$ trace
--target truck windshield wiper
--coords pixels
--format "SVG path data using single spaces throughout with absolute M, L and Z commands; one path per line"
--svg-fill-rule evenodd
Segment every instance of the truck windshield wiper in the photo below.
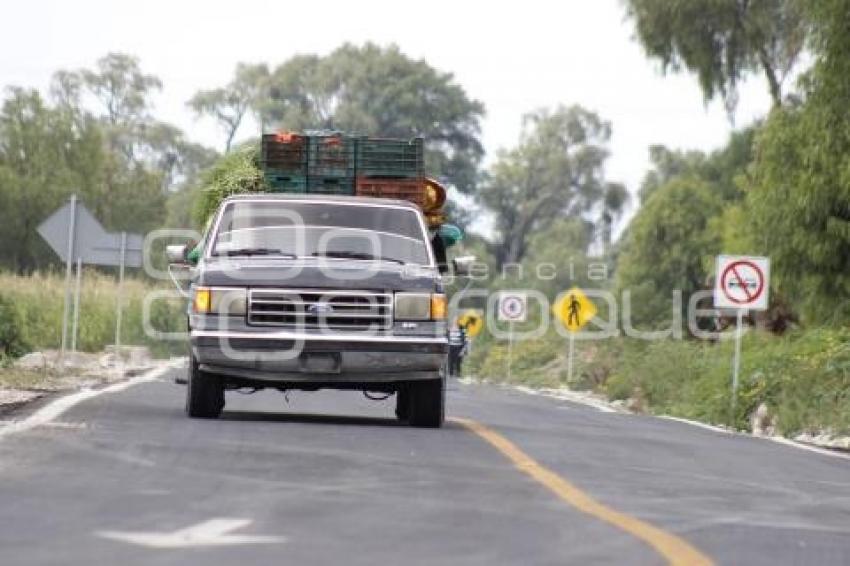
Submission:
M 372 254 L 360 252 L 340 251 L 328 251 L 326 252 L 314 252 L 310 255 L 317 257 L 325 257 L 345 259 L 351 259 L 372 260 L 392 262 L 404 265 L 404 261 L 394 258 L 380 256 L 376 256 Z
M 256 247 L 254 248 L 241 248 L 228 250 L 222 253 L 218 253 L 215 255 L 224 255 L 229 257 L 236 256 L 275 255 L 294 259 L 298 257 L 295 254 L 283 252 L 281 250 L 273 248 L 266 248 Z

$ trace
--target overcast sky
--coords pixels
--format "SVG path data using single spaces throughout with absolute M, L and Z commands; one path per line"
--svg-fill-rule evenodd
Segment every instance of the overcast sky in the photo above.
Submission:
M 106 52 L 119 51 L 138 55 L 145 71 L 161 77 L 165 87 L 156 100 L 156 117 L 179 125 L 192 139 L 221 148 L 224 138 L 212 123 L 195 120 L 184 104 L 197 89 L 221 86 L 229 80 L 237 61 L 279 63 L 297 53 L 327 54 L 343 42 L 397 44 L 410 57 L 423 58 L 440 70 L 451 71 L 470 96 L 484 101 L 487 111 L 482 134 L 489 157 L 516 142 L 522 114 L 538 107 L 580 103 L 613 123 L 612 155 L 607 168 L 609 179 L 624 182 L 634 194 L 648 166 L 648 146 L 658 143 L 677 148 L 713 149 L 723 144 L 731 128 L 719 101 L 706 107 L 693 76 L 662 76 L 658 64 L 644 58 L 619 0 L 581 0 L 497 2 L 429 0 L 425 2 L 325 0 L 320 1 L 206 0 L 150 0 L 130 2 L 111 0 L 31 0 L 5 3 L 0 28 L 0 84 L 45 88 L 56 69 L 90 66 Z M 736 124 L 745 125 L 766 112 L 770 104 L 762 79 L 758 76 L 743 86 Z M 255 134 L 246 128 L 241 137 Z

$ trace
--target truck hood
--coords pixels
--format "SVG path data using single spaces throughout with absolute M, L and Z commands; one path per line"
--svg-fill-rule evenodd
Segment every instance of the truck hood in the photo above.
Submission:
M 205 286 L 230 286 L 311 289 L 421 291 L 425 292 L 442 291 L 442 280 L 435 267 L 409 266 L 377 261 L 323 259 L 319 260 L 303 259 L 257 258 L 227 258 L 223 259 L 206 259 L 198 267 L 196 274 L 196 283 Z

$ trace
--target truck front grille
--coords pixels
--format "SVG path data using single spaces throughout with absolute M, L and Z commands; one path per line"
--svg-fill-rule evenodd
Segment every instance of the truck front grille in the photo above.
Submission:
M 327 290 L 250 289 L 248 301 L 248 325 L 269 326 L 303 329 L 380 330 L 391 328 L 393 319 L 393 305 L 392 294 L 371 291 Z

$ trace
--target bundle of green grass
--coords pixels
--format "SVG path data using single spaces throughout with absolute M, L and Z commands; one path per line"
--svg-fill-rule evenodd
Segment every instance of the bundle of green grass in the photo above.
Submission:
M 257 143 L 243 145 L 234 149 L 215 163 L 211 168 L 204 173 L 201 179 L 201 192 L 195 204 L 195 219 L 199 226 L 203 226 L 224 199 L 235 194 L 262 192 L 266 190 L 263 173 L 260 167 L 260 151 Z

